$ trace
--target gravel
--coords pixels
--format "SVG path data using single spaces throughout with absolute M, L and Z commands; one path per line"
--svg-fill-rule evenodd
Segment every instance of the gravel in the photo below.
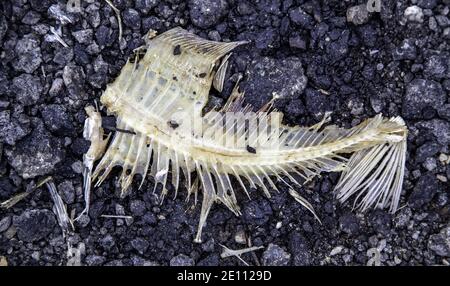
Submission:
M 66 87 L 70 97 L 75 100 L 83 98 L 84 93 L 84 89 L 85 75 L 82 67 L 74 64 L 69 64 L 64 67 L 63 74 L 63 78 L 65 86 Z
M 194 260 L 188 256 L 187 256 L 183 254 L 179 254 L 179 255 L 173 257 L 170 261 L 170 266 L 193 266 L 194 264 Z
M 418 7 L 420 6 L 413 5 L 405 9 L 404 15 L 408 21 L 413 22 L 423 23 L 424 14 L 422 8 Z
M 357 235 L 360 231 L 360 227 L 358 219 L 354 213 L 346 213 L 339 218 L 339 227 L 342 232 L 348 235 L 353 236 Z
M 422 208 L 424 204 L 428 204 L 431 201 L 433 197 L 438 191 L 440 187 L 437 178 L 431 173 L 426 173 L 420 177 L 411 194 L 408 200 L 409 205 L 413 208 L 418 209 Z
M 304 266 L 311 265 L 311 259 L 312 261 L 311 252 L 311 247 L 310 247 L 307 239 L 298 232 L 294 231 L 289 235 L 289 241 L 288 245 L 289 247 L 289 251 L 292 255 L 292 264 L 295 266 Z
M 223 0 L 189 0 L 189 13 L 193 24 L 198 27 L 203 29 L 211 27 L 217 24 L 220 20 L 223 17 L 227 14 L 228 10 L 228 6 L 227 1 Z
M 450 144 L 450 122 L 446 120 L 435 119 L 431 119 L 433 120 L 419 122 L 417 125 L 420 129 L 426 132 L 431 134 L 439 144 L 445 146 Z
M 72 120 L 65 107 L 66 106 L 54 104 L 50 104 L 43 107 L 41 112 L 44 123 L 47 128 L 51 131 L 61 135 L 70 135 L 74 130 L 73 123 L 72 125 Z
M 11 223 L 11 217 L 9 216 L 7 216 L 3 218 L 0 221 L 0 233 L 6 231 L 9 227 Z
M 92 42 L 93 34 L 93 30 L 91 29 L 85 29 L 81 30 L 72 32 L 72 34 L 76 41 L 81 44 L 88 44 Z
M 300 60 L 296 58 L 291 58 L 279 60 L 267 57 L 254 60 L 250 64 L 247 71 L 248 79 L 243 87 L 246 92 L 247 98 L 253 102 L 255 107 L 258 108 L 262 106 L 273 97 L 277 97 L 284 100 L 294 99 L 306 88 L 307 80 Z M 286 74 L 296 75 L 293 77 L 286 77 Z
M 6 143 L 10 145 L 15 145 L 17 141 L 23 138 L 29 133 L 31 132 L 29 121 L 26 117 L 19 113 L 17 118 L 11 115 L 11 110 L 5 110 L 0 112 L 0 143 Z
M 23 74 L 13 79 L 12 87 L 16 95 L 16 100 L 25 106 L 33 105 L 37 103 L 41 96 L 43 89 L 39 78 L 28 74 Z
M 52 232 L 56 225 L 56 220 L 54 214 L 50 211 L 46 209 L 35 209 L 33 210 L 28 210 L 23 213 L 19 216 L 13 218 L 13 224 L 17 231 L 17 235 L 19 239 L 25 242 L 31 242 L 40 240 L 44 238 Z
M 450 227 L 445 227 L 447 228 L 442 229 L 440 233 L 431 235 L 428 241 L 428 248 L 435 253 L 440 256 L 445 257 L 449 257 L 450 255 Z
M 292 22 L 298 26 L 304 29 L 311 29 L 314 23 L 314 22 L 313 18 L 300 7 L 295 8 L 289 11 L 289 17 Z
M 417 49 L 413 39 L 405 39 L 401 44 L 400 46 L 399 46 L 394 50 L 393 57 L 396 60 L 412 60 L 416 59 L 417 55 Z
M 123 15 L 123 21 L 125 25 L 133 29 L 139 29 L 141 25 L 141 19 L 139 14 L 136 10 L 132 9 L 127 9 L 123 12 L 122 17 Z
M 42 56 L 40 46 L 40 41 L 38 37 L 33 34 L 25 34 L 21 39 L 17 41 L 14 51 L 17 58 L 12 62 L 13 67 L 18 71 L 22 71 L 28 73 L 32 73 L 39 67 L 42 62 Z
M 138 216 L 142 216 L 144 215 L 146 211 L 146 207 L 144 202 L 139 200 L 133 200 L 130 205 L 130 211 L 134 214 L 132 215 Z
M 279 246 L 275 244 L 269 244 L 268 248 L 263 252 L 262 259 L 262 264 L 265 266 L 284 266 L 288 265 L 289 262 L 292 255 L 288 253 Z
M 153 183 L 148 179 L 139 191 L 140 177 L 135 180 L 128 195 L 122 199 L 117 181 L 120 171 L 115 168 L 102 185 L 92 191 L 90 212 L 75 223 L 75 233 L 68 236 L 75 246 L 84 245 L 79 257 L 81 265 L 242 265 L 235 257 L 221 259 L 222 244 L 231 249 L 246 248 L 248 238 L 252 244 L 265 248 L 242 256 L 248 264 L 281 265 L 365 265 L 373 263 L 371 252 L 380 252 L 380 265 L 443 265 L 449 260 L 449 196 L 450 166 L 448 161 L 450 141 L 450 31 L 448 2 L 438 0 L 382 1 L 380 12 L 368 11 L 362 1 L 291 1 L 161 0 L 112 1 L 120 11 L 123 24 L 123 39 L 118 42 L 119 28 L 115 13 L 105 1 L 81 1 L 80 11 L 67 10 L 65 1 L 30 0 L 26 1 L 1 1 L 0 44 L 2 52 L 0 64 L 0 203 L 31 188 L 42 178 L 51 175 L 69 213 L 79 214 L 84 206 L 82 186 L 82 159 L 90 143 L 83 139 L 84 106 L 97 104 L 107 84 L 114 80 L 133 51 L 144 43 L 142 38 L 151 28 L 161 33 L 172 27 L 181 26 L 205 38 L 222 41 L 249 40 L 249 44 L 238 47 L 230 58 L 223 92 L 211 91 L 211 105 L 223 105 L 240 75 L 246 101 L 257 109 L 276 95 L 275 108 L 284 113 L 284 122 L 290 125 L 311 125 L 318 122 L 326 111 L 332 111 L 331 124 L 350 127 L 378 113 L 404 118 L 409 129 L 406 171 L 399 211 L 393 215 L 384 210 L 371 210 L 364 214 L 352 210 L 352 204 L 338 204 L 332 191 L 340 175 L 326 172 L 298 190 L 313 206 L 321 220 L 322 224 L 287 194 L 288 189 L 279 183 L 280 192 L 267 199 L 260 190 L 251 190 L 249 200 L 242 192 L 237 194 L 242 216 L 236 217 L 219 204 L 213 207 L 205 227 L 202 244 L 193 243 L 200 210 L 198 204 L 193 207 L 193 198 L 186 204 L 186 192 L 182 189 L 174 201 L 171 190 L 162 203 L 152 191 Z M 52 211 L 52 200 L 43 186 L 10 209 L 0 209 L 0 252 L 9 265 L 67 265 L 67 243 Z M 105 125 L 115 126 L 114 119 L 101 110 Z M 63 47 L 50 31 L 52 26 L 69 47 Z M 126 215 L 133 219 L 106 218 L 101 215 Z
M 417 148 L 416 158 L 416 162 L 420 163 L 424 162 L 427 158 L 431 158 L 438 153 L 441 148 L 441 145 L 436 142 L 427 142 Z
M 55 165 L 62 161 L 65 152 L 62 147 L 62 144 L 60 139 L 51 135 L 44 127 L 41 121 L 36 120 L 33 127 L 34 129 L 27 141 L 21 141 L 14 146 L 6 149 L 5 153 L 9 163 L 19 175 L 25 179 L 33 178 L 49 174 L 55 171 Z
M 425 63 L 424 73 L 426 77 L 436 80 L 439 80 L 450 77 L 450 54 L 448 53 L 443 53 L 436 55 L 432 55 L 428 57 Z
M 431 80 L 419 79 L 415 79 L 408 84 L 406 88 L 405 97 L 403 103 L 403 113 L 406 118 L 415 118 L 423 116 L 423 112 L 431 112 L 430 108 L 437 110 L 443 105 L 446 100 L 446 96 L 441 86 L 438 82 Z
M 76 194 L 75 188 L 74 187 L 72 181 L 68 180 L 65 180 L 57 186 L 57 188 L 62 199 L 66 204 L 71 204 L 75 202 Z
M 131 241 L 131 245 L 136 251 L 142 255 L 148 249 L 149 245 L 149 244 L 145 239 L 141 238 L 136 238 Z
M 347 17 L 347 21 L 352 23 L 356 25 L 361 25 L 365 23 L 369 20 L 369 12 L 367 9 L 367 4 L 363 4 L 355 6 L 349 8 L 346 15 Z

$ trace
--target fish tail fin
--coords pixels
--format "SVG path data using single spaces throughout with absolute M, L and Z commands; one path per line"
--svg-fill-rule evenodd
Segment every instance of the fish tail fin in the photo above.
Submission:
M 384 208 L 389 207 L 390 213 L 395 213 L 398 208 L 402 188 L 405 169 L 406 147 L 407 130 L 404 122 L 399 116 L 385 121 L 378 127 L 384 132 L 383 136 L 388 139 L 379 144 L 369 148 L 363 149 L 354 153 L 347 164 L 347 168 L 342 174 L 340 180 L 335 188 L 337 199 L 342 203 L 355 196 L 354 207 L 364 211 L 372 207 L 379 207 Z

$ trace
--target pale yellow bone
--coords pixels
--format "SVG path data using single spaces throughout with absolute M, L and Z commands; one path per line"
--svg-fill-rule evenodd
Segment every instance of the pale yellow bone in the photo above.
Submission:
M 109 113 L 117 115 L 117 128 L 128 130 L 133 134 L 117 132 L 104 156 L 94 172 L 94 178 L 104 171 L 97 184 L 102 182 L 114 166 L 122 166 L 124 170 L 120 178 L 123 193 L 129 188 L 135 174 L 146 175 L 148 168 L 156 184 L 163 184 L 163 196 L 167 192 L 165 188 L 170 169 L 173 185 L 178 185 L 180 168 L 187 181 L 188 192 L 196 196 L 200 188 L 203 195 L 199 226 L 195 241 L 201 242 L 201 232 L 214 202 L 221 202 L 236 214 L 240 213 L 230 176 L 236 177 L 247 193 L 246 184 L 253 188 L 260 187 L 269 198 L 271 195 L 270 189 L 278 189 L 272 177 L 291 187 L 288 181 L 301 187 L 299 180 L 308 181 L 325 171 L 344 171 L 336 190 L 338 198 L 343 201 L 356 196 L 363 210 L 373 206 L 390 207 L 391 212 L 397 209 L 402 187 L 405 160 L 407 128 L 401 118 L 386 119 L 378 115 L 350 129 L 345 129 L 334 126 L 322 127 L 328 119 L 328 113 L 319 124 L 312 127 L 290 127 L 281 124 L 282 115 L 271 110 L 273 101 L 258 112 L 252 113 L 250 107 L 244 104 L 243 95 L 236 86 L 229 100 L 220 112 L 211 111 L 202 116 L 202 110 L 208 100 L 209 91 L 215 77 L 219 88 L 224 75 L 217 77 L 213 68 L 216 63 L 233 49 L 246 42 L 221 43 L 204 40 L 180 28 L 175 28 L 146 41 L 146 54 L 137 64 L 129 61 L 123 68 L 117 79 L 108 86 L 101 98 Z M 267 132 L 257 132 L 239 120 L 227 122 L 224 117 L 225 111 L 234 115 L 244 114 L 245 120 L 258 122 L 258 126 Z M 312 211 L 312 207 L 297 194 L 291 191 L 295 199 Z M 196 172 L 199 183 L 191 184 L 191 172 Z M 258 145 L 259 142 L 271 142 L 270 146 Z M 349 160 L 339 154 L 353 154 Z M 199 122 L 202 129 L 190 128 L 192 124 L 196 127 Z M 221 122 L 231 123 L 224 127 Z
M 90 202 L 90 196 L 92 180 L 92 174 L 94 162 L 99 159 L 100 159 L 104 152 L 110 137 L 110 133 L 105 140 L 104 135 L 104 131 L 102 127 L 102 119 L 101 115 L 97 110 L 97 109 L 91 106 L 86 106 L 85 110 L 88 116 L 85 121 L 83 133 L 83 137 L 91 143 L 89 148 L 87 152 L 83 157 L 83 187 L 85 203 L 85 207 L 78 217 L 74 219 L 76 220 L 80 219 L 83 215 L 88 214 L 89 210 Z

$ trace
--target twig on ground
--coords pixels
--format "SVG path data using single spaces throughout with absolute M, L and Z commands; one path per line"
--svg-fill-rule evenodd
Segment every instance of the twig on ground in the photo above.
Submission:
M 0 208 L 7 209 L 8 209 L 12 207 L 22 200 L 29 196 L 33 191 L 40 187 L 51 179 L 51 177 L 47 177 L 39 182 L 38 183 L 36 186 L 32 187 L 28 190 L 22 193 L 20 193 L 5 201 L 1 203 L 0 204 Z
M 259 249 L 264 248 L 263 246 L 253 247 L 246 248 L 238 250 L 234 250 L 230 249 L 224 245 L 220 244 L 219 245 L 223 247 L 224 250 L 223 251 L 221 254 L 221 258 L 227 258 L 225 257 L 235 256 L 247 266 L 249 266 L 249 264 L 240 257 L 243 254 L 250 252 L 252 252 Z
M 110 0 L 105 0 L 108 5 L 113 9 L 116 15 L 118 21 L 119 33 L 119 45 L 122 38 L 122 23 L 120 14 L 120 10 L 115 7 Z
M 61 197 L 57 191 L 56 187 L 53 181 L 50 181 L 45 183 L 50 193 L 52 199 L 54 203 L 54 207 L 53 210 L 57 216 L 58 222 L 63 232 L 63 233 L 64 238 L 66 234 L 69 233 L 69 224 L 73 231 L 74 227 L 71 220 L 69 219 L 67 211 L 63 201 Z
M 255 252 L 251 252 L 251 254 L 255 262 L 256 266 L 261 266 L 261 264 Z M 248 247 L 253 247 L 252 242 L 250 237 L 248 237 L 247 240 Z
M 50 28 L 50 32 L 54 35 L 53 36 L 52 38 L 59 42 L 62 45 L 67 48 L 68 47 L 70 46 L 62 39 L 62 37 L 57 33 L 60 32 L 60 28 L 57 32 L 57 30 L 55 30 L 55 28 L 51 26 Z
M 124 219 L 133 219 L 133 217 L 132 216 L 120 215 L 102 215 L 99 217 L 108 218 Z
M 297 192 L 291 188 L 289 190 L 289 194 L 299 203 L 312 213 L 316 220 L 321 224 L 322 224 L 321 220 L 320 219 L 317 215 L 312 205 L 304 198 Z

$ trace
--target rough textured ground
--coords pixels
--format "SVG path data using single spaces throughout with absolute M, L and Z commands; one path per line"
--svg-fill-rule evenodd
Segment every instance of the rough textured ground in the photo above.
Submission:
M 211 212 L 201 246 L 192 242 L 199 215 L 199 206 L 185 200 L 184 192 L 176 200 L 166 199 L 161 206 L 156 195 L 146 191 L 154 188 L 150 179 L 140 190 L 123 199 L 118 198 L 117 171 L 92 195 L 91 219 L 75 223 L 76 232 L 68 240 L 81 250 L 80 260 L 69 262 L 90 265 L 234 265 L 242 263 L 235 258 L 220 259 L 221 243 L 233 249 L 244 248 L 243 239 L 250 237 L 253 245 L 264 245 L 264 249 L 242 256 L 249 264 L 278 265 L 423 265 L 448 264 L 450 255 L 449 151 L 450 135 L 450 41 L 449 0 L 427 0 L 395 1 L 382 0 L 381 12 L 366 13 L 364 1 L 238 0 L 113 0 L 114 5 L 121 11 L 124 27 L 122 42 L 118 42 L 118 24 L 113 10 L 103 1 L 68 1 L 81 4 L 79 11 L 67 12 L 66 1 L 34 0 L 8 0 L 0 2 L 0 202 L 31 188 L 41 178 L 51 174 L 69 211 L 79 213 L 83 207 L 81 166 L 82 155 L 90 144 L 82 139 L 85 106 L 97 100 L 107 84 L 115 78 L 134 48 L 142 44 L 141 38 L 150 28 L 160 32 L 179 25 L 212 40 L 252 40 L 251 44 L 238 48 L 232 56 L 226 87 L 222 94 L 212 91 L 211 106 L 223 104 L 239 74 L 246 75 L 242 87 L 246 92 L 248 103 L 260 106 L 276 93 L 282 97 L 276 107 L 284 112 L 286 123 L 307 125 L 317 122 L 325 111 L 333 111 L 333 123 L 348 127 L 380 112 L 387 116 L 401 115 L 409 126 L 407 169 L 402 197 L 403 208 L 394 215 L 378 210 L 363 214 L 352 211 L 350 205 L 339 205 L 333 197 L 332 190 L 339 174 L 325 174 L 298 191 L 314 205 L 323 223 L 319 224 L 310 214 L 283 191 L 269 199 L 254 191 L 252 201 L 241 195 L 242 217 L 236 217 L 222 206 L 216 205 Z M 53 203 L 46 188 L 40 188 L 11 209 L 0 211 L 0 264 L 19 265 L 66 265 L 67 245 L 52 209 Z M 129 220 L 104 218 L 103 214 L 133 216 Z M 51 32 L 53 28 L 60 33 L 68 48 L 57 41 Z

